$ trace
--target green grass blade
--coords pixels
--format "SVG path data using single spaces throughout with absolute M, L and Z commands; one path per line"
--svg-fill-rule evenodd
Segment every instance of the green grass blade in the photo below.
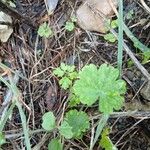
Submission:
M 92 150 L 100 135 L 103 129 L 107 123 L 108 120 L 110 115 L 108 114 L 103 114 L 101 118 L 97 127 L 96 132 L 92 145 L 90 146 L 90 150 Z
M 119 0 L 118 4 L 119 2 L 119 7 L 118 22 L 118 28 L 119 32 L 118 37 L 118 53 L 117 60 L 118 68 L 120 72 L 121 75 L 122 69 L 122 65 L 123 51 L 123 1 L 121 0 Z
M 12 103 L 10 107 L 7 112 L 8 113 L 4 113 L 6 114 L 1 118 L 0 123 L 0 131 L 1 133 L 3 129 L 7 121 L 7 120 L 12 113 L 14 106 L 15 108 L 15 103 Z

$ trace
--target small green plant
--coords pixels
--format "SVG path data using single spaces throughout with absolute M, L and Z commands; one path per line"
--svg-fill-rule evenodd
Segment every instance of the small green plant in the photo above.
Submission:
M 81 103 L 86 104 L 89 106 L 90 106 L 96 102 L 98 99 L 99 101 L 99 110 L 104 113 L 107 114 L 108 114 L 112 113 L 114 109 L 117 110 L 119 110 L 123 105 L 124 100 L 123 96 L 120 96 L 126 92 L 126 86 L 124 81 L 120 79 L 118 79 L 119 75 L 119 73 L 118 69 L 113 68 L 113 67 L 106 64 L 101 65 L 98 69 L 94 64 L 91 64 L 84 67 L 83 68 L 79 73 L 79 80 L 75 81 L 74 85 L 73 86 L 73 90 L 74 94 L 78 96 L 81 102 Z
M 64 89 L 66 90 L 67 89 L 71 86 L 74 79 L 76 79 L 77 75 L 77 72 L 75 70 L 75 66 L 72 66 L 66 65 L 63 63 L 61 63 L 60 67 L 56 68 L 53 72 L 53 74 L 62 79 L 59 80 L 59 82 L 60 86 Z
M 142 55 L 142 64 L 145 64 L 150 62 L 150 51 L 146 51 L 148 52 L 143 52 Z
M 104 39 L 112 43 L 113 43 L 117 40 L 115 36 L 110 32 L 104 35 Z M 117 20 L 112 20 L 110 24 L 110 27 L 114 29 L 118 27 L 118 20 L 116 19 Z
M 105 64 L 103 64 L 99 67 L 98 67 L 93 64 L 87 65 L 82 68 L 82 70 L 77 73 L 74 66 L 69 66 L 62 63 L 58 68 L 54 69 L 53 73 L 58 77 L 60 77 L 59 83 L 62 87 L 66 89 L 70 88 L 70 92 L 71 92 L 69 99 L 70 99 L 69 105 L 70 107 L 75 106 L 80 103 L 85 104 L 88 106 L 92 106 L 98 99 L 99 105 L 99 111 L 103 113 L 98 125 L 94 139 L 91 145 L 90 146 L 90 150 L 92 150 L 93 147 L 106 124 L 110 114 L 115 110 L 118 110 L 123 106 L 124 100 L 123 94 L 124 95 L 126 91 L 126 85 L 124 81 L 120 79 L 118 79 L 119 77 L 119 70 L 109 65 Z M 77 138 L 82 138 L 83 133 L 90 127 L 88 115 L 85 112 L 81 111 L 74 110 L 70 110 L 65 116 L 63 121 L 59 127 L 57 127 L 59 131 L 60 135 L 64 136 L 66 139 Z M 101 142 L 101 146 L 105 148 L 106 147 L 110 147 L 110 144 L 114 150 L 115 150 L 108 136 L 107 132 L 105 132 L 102 136 Z M 69 82 L 66 80 L 62 79 L 64 78 L 68 78 Z M 62 80 L 64 82 L 60 82 Z M 106 140 L 105 144 L 104 140 Z M 72 76 L 73 73 L 73 78 Z
M 105 128 L 104 130 L 103 128 L 103 131 L 101 135 L 100 145 L 103 149 L 108 150 L 117 150 L 117 149 L 110 139 L 109 137 L 110 129 L 109 128 Z
M 111 33 L 106 34 L 104 35 L 104 39 L 112 43 L 114 43 L 116 40 L 115 36 Z
M 128 11 L 128 13 L 126 13 L 125 18 L 128 19 L 128 20 L 133 18 L 134 10 L 133 12 L 133 8 L 132 10 Z
M 52 30 L 46 22 L 45 22 L 39 26 L 38 33 L 39 36 L 49 38 L 51 36 L 52 36 L 53 33 Z
M 0 132 L 0 148 L 1 146 L 2 145 L 6 143 L 6 141 L 5 137 L 2 132 Z
M 127 65 L 129 69 L 130 68 L 134 66 L 134 62 L 130 59 L 127 61 Z
M 85 112 L 81 111 L 74 110 L 70 110 L 66 115 L 64 119 L 64 123 L 63 121 L 59 129 L 61 134 L 65 136 L 64 137 L 69 138 L 67 139 L 74 138 L 80 138 L 82 137 L 82 133 L 84 133 L 88 128 L 89 130 L 90 123 L 89 125 L 89 120 L 88 116 Z M 70 137 L 68 137 L 68 135 L 70 132 Z M 69 128 L 64 128 L 66 126 Z M 67 134 L 67 137 L 66 136 Z
M 65 29 L 68 31 L 70 31 L 70 32 L 74 30 L 75 26 L 75 23 L 77 20 L 75 16 L 72 16 L 71 19 L 71 21 L 67 21 L 65 25 Z
M 73 110 L 69 110 L 71 111 L 67 112 L 63 121 L 60 126 L 56 126 L 56 122 L 55 121 L 56 119 L 53 113 L 52 112 L 48 112 L 43 115 L 42 120 L 42 127 L 47 131 L 52 131 L 54 129 L 58 129 L 61 136 L 63 136 L 67 139 L 76 138 L 81 138 L 83 133 L 86 132 L 87 128 L 88 130 L 90 125 L 89 120 L 89 118 L 87 114 L 85 112 L 81 111 Z M 60 144 L 58 144 L 58 141 L 52 141 L 48 144 L 50 145 L 49 147 L 56 144 L 60 146 Z

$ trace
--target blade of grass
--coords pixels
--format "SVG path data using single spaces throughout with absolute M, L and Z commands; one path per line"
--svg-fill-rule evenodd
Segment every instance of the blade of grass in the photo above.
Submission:
M 135 46 L 136 47 L 143 52 L 150 52 L 150 48 L 149 48 L 140 42 L 133 34 L 124 23 L 123 26 L 123 27 L 126 34 L 134 44 Z
M 11 105 L 3 117 L 1 118 L 0 123 L 0 131 L 1 133 L 3 129 L 7 121 L 7 120 L 12 113 L 13 110 L 15 106 L 15 102 L 11 104 Z
M 108 120 L 110 115 L 106 114 L 103 114 L 101 117 L 101 118 L 97 127 L 96 132 L 92 145 L 90 145 L 90 150 L 92 150 L 100 135 L 103 129 L 107 123 Z
M 18 89 L 16 85 L 17 84 L 13 84 L 15 83 L 13 82 L 11 77 L 10 76 L 10 81 L 13 93 L 14 93 L 14 98 L 16 99 L 14 99 L 16 103 L 16 105 L 18 108 L 21 119 L 22 125 L 23 130 L 25 139 L 25 143 L 27 150 L 31 150 L 31 148 L 29 136 L 29 130 L 27 126 L 27 123 L 25 114 L 23 110 L 22 105 L 19 99 L 20 99 L 20 94 Z
M 123 51 L 123 1 L 121 0 L 119 0 L 118 4 L 119 2 L 119 7 L 118 22 L 118 32 L 119 30 L 118 37 L 118 53 L 117 60 L 118 68 L 120 72 L 120 76 L 121 75 L 122 69 L 122 65 Z

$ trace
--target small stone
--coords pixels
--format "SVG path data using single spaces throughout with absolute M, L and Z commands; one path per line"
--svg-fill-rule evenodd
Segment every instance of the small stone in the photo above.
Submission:
M 0 23 L 0 41 L 3 42 L 7 42 L 7 41 L 11 35 L 13 31 L 13 30 L 10 26 L 6 25 L 1 25 Z M 12 23 L 12 21 L 11 17 L 7 15 L 1 11 L 0 12 L 0 21 L 3 22 L 7 22 Z
M 105 20 L 100 14 L 102 14 L 106 16 L 107 18 L 111 18 L 114 13 L 113 9 L 112 8 L 107 0 L 86 0 L 79 8 L 76 13 L 77 17 L 77 22 L 82 29 L 91 31 L 95 31 L 103 33 L 106 33 L 107 31 Z M 115 7 L 117 7 L 117 0 L 112 0 L 112 3 L 113 1 Z
M 140 93 L 143 98 L 147 100 L 150 100 L 150 82 L 149 80 L 141 90 Z

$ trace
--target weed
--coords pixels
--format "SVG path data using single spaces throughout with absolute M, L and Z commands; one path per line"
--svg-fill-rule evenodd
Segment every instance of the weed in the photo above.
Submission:
M 110 31 L 109 33 L 105 34 L 104 37 L 105 40 L 112 43 L 116 42 L 117 39 L 116 38 Z M 109 22 L 111 28 L 115 29 L 116 28 L 118 27 L 118 20 L 116 19 L 117 20 L 112 20 L 110 24 Z
M 53 33 L 52 30 L 46 22 L 44 22 L 44 23 L 40 25 L 38 31 L 38 35 L 42 37 L 49 38 L 51 36 L 52 36 Z
M 62 79 L 59 80 L 59 82 L 60 86 L 64 89 L 66 90 L 67 89 L 71 86 L 74 79 L 76 79 L 77 75 L 77 72 L 75 70 L 75 66 L 72 66 L 66 65 L 63 63 L 61 63 L 60 67 L 56 68 L 53 72 L 53 74 Z
M 69 86 L 65 86 L 65 89 L 70 88 L 70 92 L 72 93 L 70 100 L 71 104 L 74 106 L 81 102 L 83 104 L 87 104 L 85 105 L 89 106 L 93 105 L 98 99 L 99 103 L 99 109 L 103 114 L 101 119 L 100 120 L 97 128 L 95 137 L 93 141 L 92 145 L 90 145 L 90 149 L 92 149 L 100 134 L 106 124 L 110 114 L 115 110 L 119 110 L 123 105 L 124 99 L 122 95 L 126 92 L 126 86 L 124 81 L 120 79 L 118 79 L 119 75 L 119 70 L 109 65 L 105 64 L 103 64 L 98 68 L 93 64 L 87 65 L 82 68 L 82 70 L 77 73 L 75 70 L 75 66 L 69 66 L 62 63 L 58 68 L 54 69 L 53 73 L 58 77 L 60 78 L 59 83 L 62 88 L 64 88 L 64 84 Z M 73 109 L 66 113 L 66 114 L 63 121 L 60 126 L 56 127 L 52 127 L 54 128 L 52 129 L 57 128 L 60 134 L 61 135 L 67 139 L 76 138 L 82 138 L 82 136 L 85 132 L 85 131 L 89 129 L 90 124 L 89 123 L 89 119 L 88 115 L 84 112 L 82 111 L 78 111 Z M 101 140 L 101 146 L 103 147 L 110 146 L 114 147 L 108 136 L 108 130 L 107 132 L 103 132 L 103 136 Z M 47 120 L 42 122 L 46 122 L 46 126 L 50 126 L 48 127 L 52 130 L 50 120 L 52 120 L 52 124 L 54 124 L 54 118 L 49 117 L 45 117 L 45 114 L 43 118 Z M 60 82 L 63 78 L 67 78 L 69 81 L 69 85 L 67 80 L 63 80 L 64 83 Z M 49 113 L 53 116 L 50 111 Z M 73 73 L 74 75 L 69 75 Z M 74 84 L 73 80 L 75 80 Z
M 72 16 L 71 19 L 71 21 L 67 21 L 65 25 L 65 29 L 70 32 L 74 30 L 75 26 L 75 23 L 77 20 L 75 16 Z

